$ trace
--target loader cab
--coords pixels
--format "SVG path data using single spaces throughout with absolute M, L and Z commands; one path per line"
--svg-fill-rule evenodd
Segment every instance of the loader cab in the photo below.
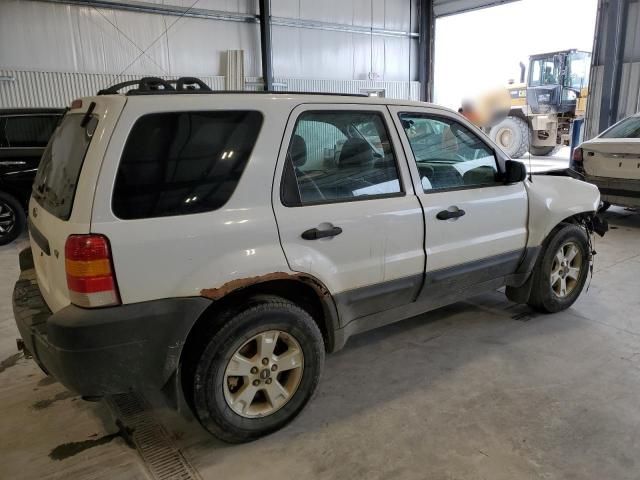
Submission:
M 587 96 L 588 79 L 591 61 L 591 53 L 575 50 L 562 51 L 530 56 L 527 96 L 527 103 L 534 114 L 556 113 L 574 115 L 579 105 L 579 99 Z

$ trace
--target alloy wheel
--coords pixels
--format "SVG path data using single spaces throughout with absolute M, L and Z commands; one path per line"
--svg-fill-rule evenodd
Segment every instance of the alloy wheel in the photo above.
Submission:
M 551 288 L 555 295 L 560 298 L 565 298 L 571 294 L 579 283 L 579 280 L 583 266 L 583 256 L 578 246 L 575 242 L 567 242 L 560 247 L 554 256 L 551 268 L 550 283 Z
M 16 220 L 16 214 L 13 208 L 7 203 L 1 200 L 0 201 L 0 237 L 8 234 L 15 228 Z
M 234 352 L 227 365 L 224 375 L 224 397 L 229 407 L 237 414 L 246 418 L 264 417 L 274 413 L 288 403 L 298 389 L 304 368 L 304 355 L 299 343 L 291 334 L 278 330 L 269 330 L 255 335 Z

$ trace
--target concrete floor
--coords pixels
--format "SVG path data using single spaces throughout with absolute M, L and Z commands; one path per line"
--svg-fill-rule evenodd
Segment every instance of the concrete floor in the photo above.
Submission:
M 640 479 L 640 215 L 616 207 L 606 215 L 613 228 L 604 239 L 596 239 L 595 273 L 589 289 L 570 310 L 554 315 L 540 315 L 508 302 L 498 291 L 353 338 L 342 352 L 329 356 L 318 393 L 299 418 L 282 431 L 250 444 L 230 447 L 211 438 L 194 421 L 180 417 L 155 400 L 153 414 L 163 424 L 174 445 L 204 479 L 341 479 L 345 478 L 392 479 Z M 18 271 L 15 255 L 21 245 L 0 248 L 0 373 L 0 478 L 88 478 L 130 479 L 151 478 L 135 450 L 127 447 L 105 403 L 89 404 L 66 392 L 62 386 L 46 378 L 31 361 L 16 357 L 9 295 Z

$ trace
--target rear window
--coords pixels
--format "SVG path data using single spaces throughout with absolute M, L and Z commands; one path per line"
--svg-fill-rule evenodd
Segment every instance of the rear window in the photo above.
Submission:
M 112 203 L 113 213 L 121 219 L 135 219 L 200 213 L 217 209 L 226 203 L 235 189 L 254 147 L 262 124 L 262 114 L 255 111 L 215 111 L 211 112 L 176 112 L 152 114 L 141 117 L 134 125 L 126 143 L 116 178 Z
M 0 137 L 0 146 L 6 148 L 42 148 L 46 146 L 51 135 L 62 115 L 18 115 L 16 116 L 8 116 L 4 118 L 2 133 Z
M 640 138 L 640 116 L 633 116 L 623 120 L 612 127 L 601 135 L 601 138 Z
M 63 119 L 59 127 L 52 136 L 43 154 L 34 183 L 32 195 L 46 210 L 62 220 L 69 220 L 78 181 L 85 156 L 98 121 L 96 115 L 83 122 L 85 114 L 67 114 Z

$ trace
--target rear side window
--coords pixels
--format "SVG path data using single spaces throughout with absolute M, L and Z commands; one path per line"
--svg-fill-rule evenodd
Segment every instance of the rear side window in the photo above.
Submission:
M 257 139 L 263 120 L 262 114 L 255 111 L 216 111 L 212 112 L 177 112 L 150 114 L 142 117 L 135 123 L 126 143 L 116 178 L 112 204 L 114 214 L 123 219 L 136 219 L 199 213 L 218 209 L 227 202 L 235 189 L 247 163 Z
M 43 148 L 47 145 L 48 141 L 61 117 L 60 115 L 21 115 L 17 116 L 8 116 L 5 118 L 2 138 L 0 140 L 0 146 L 7 148 Z
M 46 210 L 62 220 L 67 220 L 70 216 L 78 181 L 85 156 L 98 121 L 96 116 L 85 119 L 85 114 L 67 114 L 63 119 L 60 126 L 54 133 L 43 154 L 33 186 L 32 195 Z
M 623 120 L 612 127 L 601 135 L 601 138 L 640 138 L 640 116 L 632 116 Z
M 402 195 L 403 191 L 399 179 L 395 157 L 382 115 L 373 111 L 309 111 L 301 114 L 297 121 L 294 133 L 291 139 L 284 171 L 281 194 L 283 205 L 290 206 L 350 201 Z

